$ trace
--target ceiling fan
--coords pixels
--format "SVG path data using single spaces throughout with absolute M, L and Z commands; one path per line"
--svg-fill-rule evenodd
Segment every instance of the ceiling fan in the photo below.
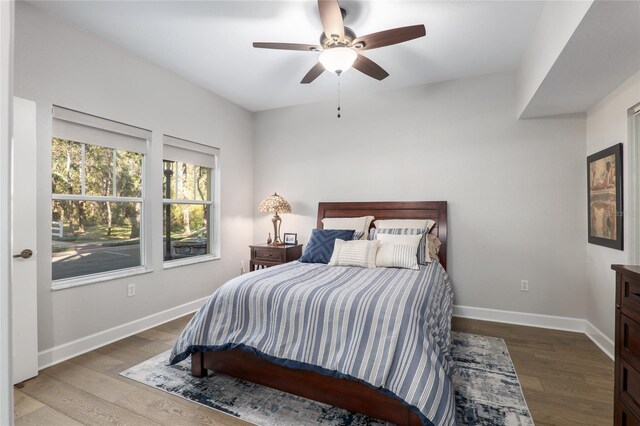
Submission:
M 319 45 L 291 43 L 265 42 L 254 42 L 253 47 L 258 48 L 320 52 L 319 61 L 304 77 L 301 81 L 302 84 L 307 84 L 312 82 L 326 70 L 338 75 L 352 67 L 369 76 L 381 81 L 389 75 L 383 68 L 360 53 L 362 51 L 378 48 L 400 43 L 427 35 L 423 24 L 387 30 L 358 37 L 352 29 L 344 26 L 345 10 L 340 8 L 337 0 L 318 0 L 318 7 L 323 29 Z

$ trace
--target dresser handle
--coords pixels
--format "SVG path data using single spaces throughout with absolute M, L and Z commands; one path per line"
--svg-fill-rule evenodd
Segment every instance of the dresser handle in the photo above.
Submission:
M 618 304 L 616 304 L 616 308 L 619 309 L 620 309 L 620 305 Z

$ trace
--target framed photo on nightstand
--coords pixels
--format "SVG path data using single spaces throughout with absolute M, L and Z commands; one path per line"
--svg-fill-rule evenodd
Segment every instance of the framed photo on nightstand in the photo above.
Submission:
M 283 241 L 285 245 L 293 245 L 297 244 L 297 233 L 284 233 L 284 239 Z

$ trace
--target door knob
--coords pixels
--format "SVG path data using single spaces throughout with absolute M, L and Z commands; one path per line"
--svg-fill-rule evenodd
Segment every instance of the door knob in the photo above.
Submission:
M 13 256 L 13 258 L 19 258 L 28 259 L 33 256 L 33 251 L 29 249 L 24 249 L 18 254 Z

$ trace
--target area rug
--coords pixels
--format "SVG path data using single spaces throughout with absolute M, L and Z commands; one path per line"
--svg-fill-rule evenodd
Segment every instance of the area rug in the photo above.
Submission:
M 456 407 L 456 421 L 458 425 L 485 425 L 526 426 L 534 424 L 523 395 L 521 387 L 504 340 L 500 338 L 453 332 L 451 352 L 454 363 L 452 378 L 455 387 Z
M 166 366 L 169 354 L 165 352 L 119 374 L 123 376 L 258 425 L 294 426 L 313 425 L 340 426 L 353 425 L 369 426 L 388 425 L 383 422 L 362 415 L 224 375 L 212 373 L 205 379 L 193 378 L 190 373 L 190 358 L 174 366 Z M 498 338 L 453 332 L 451 353 L 454 360 L 452 378 L 455 390 L 457 425 L 526 426 L 534 424 L 528 409 L 504 340 Z

